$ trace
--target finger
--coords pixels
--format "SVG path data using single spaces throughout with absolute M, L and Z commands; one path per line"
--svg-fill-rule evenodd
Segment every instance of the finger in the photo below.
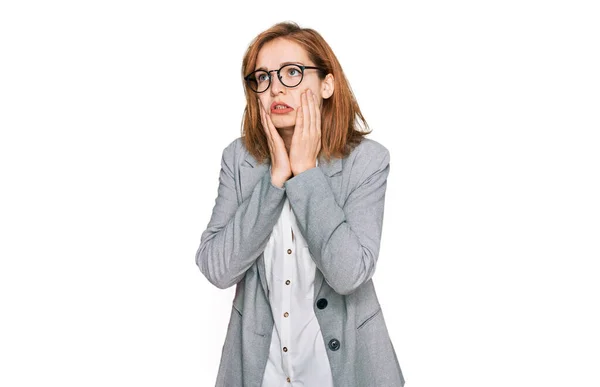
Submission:
M 316 116 L 315 111 L 314 96 L 313 92 L 309 88 L 307 97 L 308 101 L 308 105 L 310 117 L 309 128 L 309 132 L 311 136 L 314 136 L 316 132 Z
M 259 111 L 261 123 L 263 127 L 263 129 L 268 138 L 269 136 L 268 129 L 266 121 L 264 112 L 261 104 L 259 100 Z
M 304 116 L 302 107 L 303 101 L 301 95 L 301 105 L 300 107 L 296 109 L 296 122 L 293 136 L 300 135 L 302 134 L 304 122 Z
M 272 141 L 274 148 L 283 144 L 283 140 L 279 134 L 270 117 L 270 115 L 266 114 L 265 114 L 267 122 L 267 124 L 269 128 Z
M 313 94 L 314 99 L 315 115 L 315 126 L 317 133 L 320 138 L 321 130 L 321 115 L 318 98 L 317 96 Z
M 302 104 L 303 118 L 304 116 L 303 123 L 303 134 L 309 134 L 310 118 L 311 120 L 310 114 L 310 110 L 308 104 L 308 98 L 307 96 L 308 90 L 303 93 L 302 98 Z
M 267 138 L 267 142 L 270 150 L 272 151 L 274 146 L 273 141 L 272 134 L 270 130 L 270 127 L 267 121 L 268 116 L 264 110 L 259 100 L 259 107 L 261 119 L 261 124 L 262 122 L 263 129 Z

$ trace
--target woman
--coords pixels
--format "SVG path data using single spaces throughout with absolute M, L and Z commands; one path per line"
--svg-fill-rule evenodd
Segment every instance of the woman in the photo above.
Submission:
M 389 171 L 389 153 L 382 145 L 364 137 L 368 132 L 358 130 L 358 122 L 366 124 L 339 63 L 329 46 L 316 31 L 299 27 L 293 23 L 280 23 L 258 35 L 247 49 L 242 65 L 247 103 L 243 120 L 242 136 L 227 146 L 223 153 L 218 194 L 209 224 L 203 233 L 195 261 L 209 281 L 219 288 L 237 285 L 217 379 L 217 386 L 393 387 L 405 384 L 383 317 L 372 280 L 379 251 L 387 176 Z

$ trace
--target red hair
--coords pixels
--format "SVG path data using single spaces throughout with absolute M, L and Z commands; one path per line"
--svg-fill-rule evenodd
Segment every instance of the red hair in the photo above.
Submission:
M 313 64 L 325 71 L 319 71 L 319 76 L 322 81 L 328 73 L 334 76 L 334 90 L 332 96 L 324 100 L 321 109 L 321 153 L 328 161 L 333 157 L 346 157 L 354 147 L 360 143 L 364 136 L 371 132 L 362 114 L 339 62 L 330 47 L 320 34 L 312 29 L 299 27 L 295 22 L 283 22 L 275 25 L 258 35 L 250 44 L 244 56 L 242 66 L 242 78 L 254 71 L 258 54 L 263 46 L 274 39 L 281 38 L 297 43 L 304 48 Z M 270 158 L 270 154 L 265 133 L 260 118 L 256 92 L 255 94 L 244 81 L 244 87 L 247 105 L 244 111 L 242 123 L 242 138 L 248 151 L 260 162 Z

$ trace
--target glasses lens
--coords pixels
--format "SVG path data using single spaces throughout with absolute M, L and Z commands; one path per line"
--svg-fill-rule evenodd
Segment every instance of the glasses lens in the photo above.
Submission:
M 248 85 L 254 92 L 264 92 L 268 87 L 270 82 L 269 78 L 269 74 L 265 71 L 255 71 L 247 80 Z
M 286 65 L 281 68 L 279 73 L 281 82 L 288 87 L 294 87 L 300 84 L 303 78 L 303 73 L 302 68 L 296 65 L 290 64 L 292 65 Z

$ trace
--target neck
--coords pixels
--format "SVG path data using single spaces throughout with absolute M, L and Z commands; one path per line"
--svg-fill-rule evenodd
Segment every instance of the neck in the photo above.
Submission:
M 289 156 L 291 144 L 292 139 L 294 131 L 294 127 L 289 127 L 287 128 L 278 128 L 277 130 L 280 135 L 281 136 Z

